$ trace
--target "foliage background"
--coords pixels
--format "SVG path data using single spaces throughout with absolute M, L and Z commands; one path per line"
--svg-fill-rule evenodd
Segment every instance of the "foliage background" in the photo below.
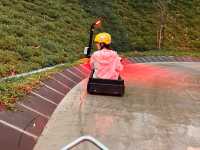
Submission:
M 61 63 L 67 62 L 71 62 L 79 58 L 82 54 L 83 48 L 87 46 L 90 24 L 96 19 L 100 17 L 103 19 L 103 27 L 95 32 L 105 31 L 111 33 L 113 38 L 112 47 L 120 52 L 142 51 L 155 50 L 156 46 L 157 31 L 160 23 L 160 11 L 157 6 L 158 0 L 112 0 L 108 1 L 102 0 L 95 1 L 87 0 L 0 0 L 0 77 L 7 76 L 13 73 L 20 73 Z M 194 50 L 199 51 L 200 47 L 200 30 L 199 26 L 200 22 L 200 5 L 199 0 L 167 0 L 163 2 L 166 9 L 165 37 L 162 49 L 179 50 Z

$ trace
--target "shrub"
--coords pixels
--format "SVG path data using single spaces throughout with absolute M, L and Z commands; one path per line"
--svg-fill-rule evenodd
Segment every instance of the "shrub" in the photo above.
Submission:
M 30 57 L 32 57 L 34 54 L 34 49 L 33 48 L 25 47 L 18 47 L 16 51 L 21 55 L 24 61 L 29 61 Z
M 12 35 L 9 35 L 5 37 L 0 39 L 0 49 L 11 50 L 15 50 L 17 46 L 18 43 L 17 42 L 16 37 Z

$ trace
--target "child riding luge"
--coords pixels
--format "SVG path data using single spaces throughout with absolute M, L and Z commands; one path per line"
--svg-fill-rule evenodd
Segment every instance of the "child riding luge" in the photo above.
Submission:
M 92 54 L 91 58 L 90 59 L 90 64 L 92 68 L 94 71 L 93 78 L 109 79 L 116 80 L 119 78 L 119 72 L 122 71 L 123 67 L 123 66 L 121 63 L 121 59 L 118 55 L 116 51 L 112 50 L 110 46 L 111 44 L 111 35 L 107 33 L 104 32 L 102 33 L 97 34 L 94 41 L 98 50 Z

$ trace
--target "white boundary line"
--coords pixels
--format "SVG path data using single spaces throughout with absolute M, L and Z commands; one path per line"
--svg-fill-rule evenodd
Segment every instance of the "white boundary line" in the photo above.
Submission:
M 22 129 L 7 122 L 2 120 L 0 120 L 0 123 L 11 128 L 20 132 L 35 139 L 35 141 L 38 137 L 37 136 Z
M 72 71 L 68 69 L 65 70 L 69 72 L 72 74 L 81 80 L 82 80 L 82 77 L 79 76 Z
M 52 87 L 51 87 L 43 82 L 41 80 L 41 83 L 49 89 L 52 90 L 57 93 L 63 96 L 65 96 L 65 94 L 57 90 Z
M 37 96 L 50 103 L 56 106 L 59 105 L 54 102 L 50 100 L 49 99 L 42 96 L 32 91 L 31 93 L 36 96 Z
M 70 91 L 71 88 L 60 81 L 54 78 L 50 78 L 55 81 L 64 87 L 69 89 Z
M 71 81 L 75 84 L 76 84 L 78 83 L 74 81 L 74 80 L 62 73 L 58 73 L 58 74 Z
M 79 69 L 76 65 L 74 68 L 76 70 L 85 76 L 89 75 Z
M 12 76 L 5 77 L 0 79 L 0 82 L 8 79 L 16 78 L 23 77 L 37 73 L 43 72 L 44 71 L 53 69 L 53 68 L 65 65 L 66 64 L 59 64 L 51 67 L 47 67 L 42 69 L 40 69 L 26 73 L 19 74 Z
M 51 117 L 49 116 L 48 116 L 32 108 L 21 103 L 18 103 L 19 105 L 27 109 L 40 115 L 48 119 Z

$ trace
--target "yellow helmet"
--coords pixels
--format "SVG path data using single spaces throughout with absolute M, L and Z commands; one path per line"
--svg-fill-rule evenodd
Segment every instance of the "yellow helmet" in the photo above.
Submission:
M 105 32 L 101 33 L 100 33 L 96 35 L 94 42 L 100 43 L 104 43 L 108 45 L 109 44 L 111 43 L 111 35 Z

